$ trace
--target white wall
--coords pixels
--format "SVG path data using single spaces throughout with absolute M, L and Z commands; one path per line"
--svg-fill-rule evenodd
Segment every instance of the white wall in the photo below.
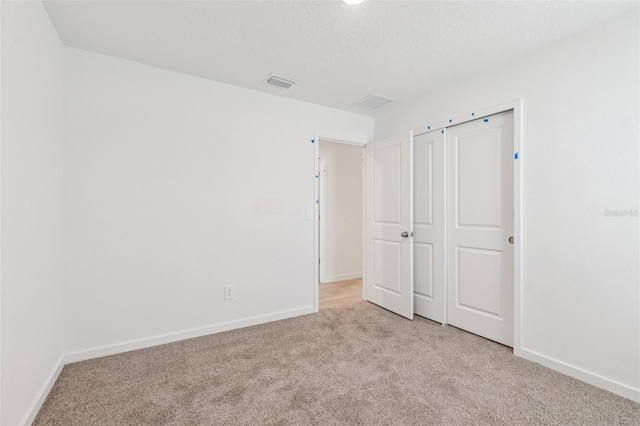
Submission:
M 122 60 L 69 48 L 66 57 L 67 128 L 65 218 L 66 241 L 65 348 L 76 359 L 106 352 L 90 350 L 123 343 L 205 327 L 201 332 L 214 330 L 206 327 L 263 316 L 260 320 L 313 312 L 313 221 L 305 219 L 305 208 L 314 206 L 314 146 L 311 142 L 314 130 L 327 137 L 366 142 L 372 139 L 373 118 L 305 103 L 167 71 Z M 236 295 L 233 301 L 223 300 L 223 285 L 235 283 Z
M 63 46 L 40 2 L 2 2 L 2 64 L 1 89 L 2 93 L 1 174 L 1 270 L 2 402 L 2 425 L 15 425 L 26 421 L 44 393 L 46 397 L 47 386 L 56 375 L 63 355 L 63 258 L 62 254 L 63 224 Z
M 560 42 L 517 63 L 508 63 L 475 78 L 453 84 L 409 102 L 391 105 L 376 116 L 376 140 L 410 128 L 415 128 L 518 98 L 524 99 L 524 136 L 521 157 L 523 172 L 523 277 L 522 342 L 525 356 L 636 399 L 640 399 L 640 320 L 639 217 L 605 217 L 604 210 L 639 209 L 639 28 L 637 12 Z
M 321 253 L 320 282 L 332 282 L 362 277 L 362 166 L 363 148 L 358 146 L 321 141 L 319 147 L 320 158 L 323 159 L 324 171 L 320 171 L 322 180 L 321 185 L 323 189 L 320 195 L 321 209 Z

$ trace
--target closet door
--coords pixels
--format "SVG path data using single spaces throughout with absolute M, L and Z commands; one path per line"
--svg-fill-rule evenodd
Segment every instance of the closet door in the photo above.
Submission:
M 506 345 L 513 347 L 513 112 L 507 112 L 448 128 L 446 140 L 447 194 L 447 323 Z
M 441 323 L 445 323 L 445 218 L 444 156 L 445 136 L 443 131 L 439 129 L 429 132 L 414 136 L 414 239 L 413 243 L 414 261 L 414 310 L 416 314 Z

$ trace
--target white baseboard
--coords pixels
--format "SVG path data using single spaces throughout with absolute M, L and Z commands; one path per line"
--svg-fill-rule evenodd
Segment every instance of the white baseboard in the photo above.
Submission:
M 64 366 L 64 356 L 59 359 L 56 367 L 49 376 L 27 411 L 25 416 L 20 424 L 23 425 L 31 425 L 35 419 L 61 372 Z
M 525 359 L 532 361 L 587 383 L 606 390 L 636 402 L 640 402 L 640 390 L 593 373 L 571 365 L 540 354 L 523 348 L 520 355 Z
M 303 315 L 314 313 L 314 306 L 309 306 L 290 310 L 232 321 L 217 324 L 203 327 L 146 338 L 124 342 L 66 354 L 64 361 L 67 364 L 87 360 L 150 347 L 221 332 L 245 327 Z
M 353 279 L 362 278 L 362 272 L 357 272 L 353 273 L 336 275 L 329 276 L 320 281 L 323 283 L 329 283 Z

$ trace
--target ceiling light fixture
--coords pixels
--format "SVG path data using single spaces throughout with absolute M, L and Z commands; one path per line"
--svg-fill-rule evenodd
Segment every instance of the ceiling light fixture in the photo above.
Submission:
M 365 0 L 343 0 L 343 2 L 349 5 L 357 5 L 363 2 Z

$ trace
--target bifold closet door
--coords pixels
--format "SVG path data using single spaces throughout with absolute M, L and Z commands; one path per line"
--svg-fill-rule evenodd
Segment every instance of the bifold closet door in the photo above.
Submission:
M 414 239 L 413 243 L 414 257 L 414 310 L 416 314 L 441 323 L 445 323 L 445 215 L 444 158 L 445 134 L 441 129 L 414 136 Z
M 411 131 L 406 134 L 371 143 L 366 146 L 366 219 L 364 283 L 366 299 L 406 318 L 413 319 L 412 242 L 411 232 L 413 211 L 412 196 L 413 141 Z
M 448 128 L 446 133 L 447 207 L 447 323 L 508 346 L 513 346 L 513 117 L 513 112 L 507 112 Z

